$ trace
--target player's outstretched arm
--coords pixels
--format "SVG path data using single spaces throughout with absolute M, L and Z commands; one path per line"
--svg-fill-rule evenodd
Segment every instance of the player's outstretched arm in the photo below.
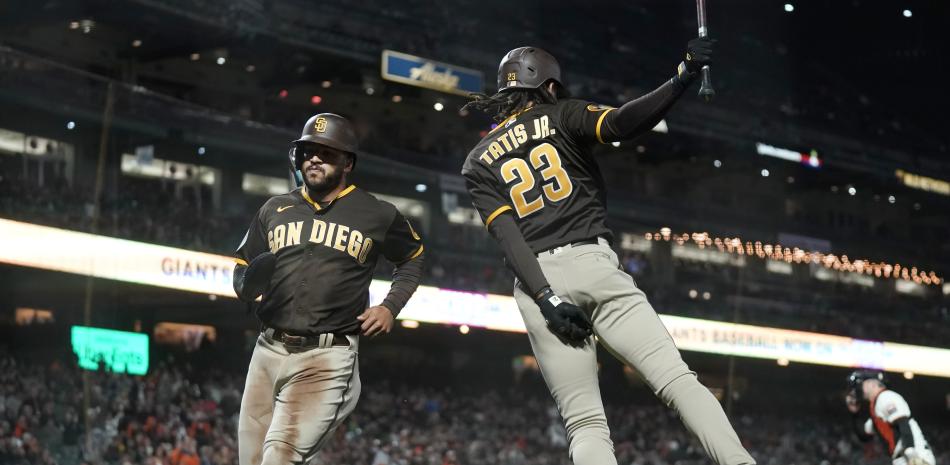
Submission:
M 627 103 L 606 115 L 602 129 L 603 142 L 611 142 L 634 138 L 656 126 L 687 88 L 700 74 L 702 67 L 712 63 L 712 48 L 715 40 L 707 38 L 695 38 L 688 43 L 685 59 L 677 68 L 677 75 L 653 91 Z
M 518 278 L 527 293 L 533 297 L 545 319 L 550 330 L 567 342 L 577 342 L 586 340 L 592 333 L 592 324 L 586 313 L 577 306 L 563 301 L 554 293 L 544 275 L 535 255 L 528 245 L 510 213 L 505 213 L 495 218 L 489 225 L 488 230 L 498 242 L 505 254 L 506 262 Z

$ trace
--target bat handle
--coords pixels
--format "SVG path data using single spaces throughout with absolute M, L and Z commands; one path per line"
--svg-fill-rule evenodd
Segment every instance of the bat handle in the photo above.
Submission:
M 701 85 L 698 94 L 704 101 L 709 102 L 713 99 L 715 95 L 715 91 L 712 85 L 710 75 L 710 68 L 708 65 L 704 65 L 701 71 L 702 75 L 701 80 Z

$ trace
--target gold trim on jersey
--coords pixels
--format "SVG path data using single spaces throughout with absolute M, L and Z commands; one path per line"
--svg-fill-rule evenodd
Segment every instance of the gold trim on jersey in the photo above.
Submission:
M 410 256 L 403 260 L 397 263 L 394 264 L 398 265 L 401 265 L 418 257 L 423 253 L 424 249 L 424 245 L 420 244 L 419 248 L 412 254 Z
M 512 206 L 504 205 L 495 210 L 494 212 L 489 215 L 485 222 L 485 227 L 488 228 L 491 223 L 501 214 L 507 211 L 512 211 Z
M 237 265 L 248 266 L 248 262 L 245 261 L 245 260 L 238 258 L 233 258 L 233 259 Z
M 597 140 L 602 144 L 606 144 L 602 137 L 601 128 L 602 128 L 602 124 L 606 116 L 609 112 L 614 110 L 614 108 L 611 108 L 604 111 L 597 120 L 595 132 Z
M 306 201 L 318 211 L 323 210 L 318 203 L 313 201 L 307 192 L 306 185 L 301 190 L 301 194 Z M 339 193 L 332 201 L 331 199 L 330 205 L 334 201 L 345 196 L 355 189 L 357 187 L 354 185 L 350 185 Z

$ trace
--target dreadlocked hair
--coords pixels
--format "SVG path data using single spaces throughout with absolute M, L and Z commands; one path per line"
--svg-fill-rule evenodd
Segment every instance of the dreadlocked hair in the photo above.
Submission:
M 524 110 L 531 104 L 557 104 L 557 97 L 539 87 L 534 89 L 516 89 L 505 92 L 498 92 L 491 96 L 481 93 L 474 93 L 470 94 L 471 101 L 467 102 L 461 110 L 473 109 L 491 114 L 493 119 L 500 123 L 511 115 Z

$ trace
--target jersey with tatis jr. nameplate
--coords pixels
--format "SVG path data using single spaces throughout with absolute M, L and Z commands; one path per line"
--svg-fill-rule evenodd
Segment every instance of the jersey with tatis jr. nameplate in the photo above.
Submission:
M 260 208 L 236 254 L 240 262 L 247 263 L 260 254 L 270 250 L 278 256 L 275 271 L 257 314 L 265 325 L 296 334 L 317 334 L 321 333 L 356 334 L 360 324 L 356 317 L 368 307 L 368 290 L 379 255 L 394 263 L 400 264 L 421 254 L 423 249 L 420 237 L 393 205 L 377 199 L 365 191 L 350 186 L 331 202 L 323 205 L 314 202 L 300 189 L 271 198 Z
M 540 104 L 509 118 L 493 130 L 469 153 L 462 170 L 473 203 L 487 227 L 498 215 L 510 212 L 515 217 L 523 235 L 532 250 L 538 252 L 569 243 L 599 237 L 613 238 L 606 224 L 606 198 L 603 178 L 596 162 L 591 155 L 592 145 L 603 142 L 601 133 L 604 117 L 612 108 L 568 98 L 555 104 Z

